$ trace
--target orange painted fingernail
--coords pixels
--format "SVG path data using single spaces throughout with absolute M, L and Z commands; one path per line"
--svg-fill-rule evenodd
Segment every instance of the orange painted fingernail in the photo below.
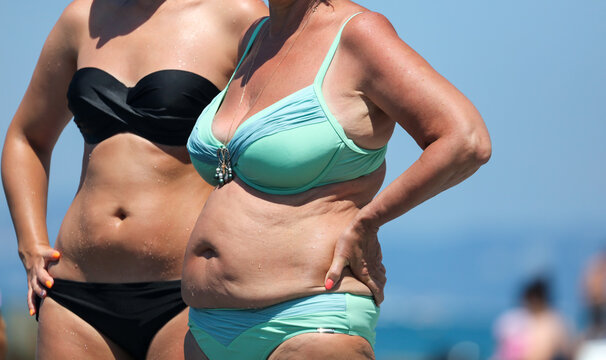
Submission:
M 51 256 L 53 257 L 51 258 L 58 259 L 60 257 L 60 253 L 57 251 L 55 251 Z
M 35 310 L 34 309 L 30 309 L 29 312 L 30 316 L 33 316 L 35 314 Z
M 331 279 L 327 279 L 325 283 L 325 287 L 328 291 L 329 290 L 334 286 L 334 281 Z
M 48 279 L 45 283 L 46 287 L 50 289 L 50 287 L 51 289 L 53 285 L 53 281 L 49 280 Z

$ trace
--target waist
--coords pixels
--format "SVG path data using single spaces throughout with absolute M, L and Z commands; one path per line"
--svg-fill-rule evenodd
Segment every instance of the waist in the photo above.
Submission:
M 193 276 L 191 271 L 185 269 L 182 280 L 182 295 L 185 303 L 194 308 L 209 310 L 220 309 L 228 310 L 237 309 L 258 309 L 272 306 L 293 300 L 311 296 L 326 295 L 345 292 L 358 296 L 372 297 L 370 290 L 358 280 L 353 277 L 349 271 L 345 270 L 341 281 L 329 292 L 324 288 L 323 277 L 314 279 L 305 276 L 299 277 L 276 273 L 258 278 L 248 277 L 242 277 L 232 278 L 228 276 L 217 276 L 213 274 L 199 272 Z M 186 261 L 183 268 L 193 268 Z
M 69 280 L 107 282 L 127 281 L 125 282 L 167 280 L 180 278 L 182 260 L 186 245 L 197 217 L 205 201 L 208 189 L 202 188 L 195 197 L 195 191 L 187 188 L 174 192 L 162 191 L 149 187 L 124 191 L 130 187 L 118 186 L 118 190 L 112 191 L 91 187 L 81 188 L 67 212 L 60 228 L 55 246 L 62 254 L 62 258 L 53 270 L 55 274 Z
M 266 205 L 264 211 L 243 199 L 232 206 L 217 206 L 228 203 L 214 201 L 218 198 L 211 196 L 192 233 L 185 259 L 183 274 L 185 300 L 190 306 L 211 308 L 224 307 L 251 307 L 266 306 L 298 297 L 325 293 L 324 280 L 331 263 L 336 241 L 358 211 L 355 204 L 331 201 L 327 204 L 322 201 L 294 208 L 280 204 Z M 370 290 L 345 269 L 343 280 L 336 285 L 335 291 L 352 293 L 360 295 L 370 295 Z
M 159 226 L 149 226 L 132 224 L 116 225 L 114 229 L 110 229 L 110 224 L 105 228 L 96 228 L 87 224 L 82 226 L 66 217 L 61 227 L 54 247 L 60 251 L 62 256 L 57 263 L 52 263 L 49 269 L 51 275 L 70 280 L 92 282 L 143 282 L 180 279 L 181 275 L 182 259 L 189 235 L 188 227 L 184 224 L 175 230 Z
M 62 253 L 59 262 L 49 264 L 49 272 L 52 276 L 74 281 L 104 283 L 133 282 L 148 282 L 181 279 L 182 258 L 187 242 L 187 235 L 165 233 L 160 236 L 155 235 L 150 231 L 133 229 L 109 236 L 101 236 L 91 231 L 85 232 L 73 231 L 74 227 L 69 220 L 63 223 L 54 247 Z
M 374 304 L 373 297 L 364 295 L 357 295 L 350 293 L 327 293 L 321 294 L 306 296 L 285 301 L 265 307 L 257 308 L 225 308 L 207 309 L 190 307 L 190 320 L 204 327 L 216 327 L 212 325 L 213 320 L 219 320 L 224 324 L 226 319 L 231 319 L 230 323 L 237 322 L 246 322 L 254 318 L 254 322 L 261 322 L 273 319 L 287 318 L 302 315 L 317 313 L 344 312 L 349 308 L 362 305 L 367 308 L 378 314 L 380 308 Z M 217 322 L 216 326 L 221 327 Z
M 134 235 L 159 237 L 167 233 L 173 233 L 182 228 L 187 228 L 188 236 L 212 188 L 201 181 L 195 183 L 187 179 L 175 181 L 145 180 L 133 180 L 127 179 L 121 180 L 116 177 L 109 179 L 84 181 L 77 193 L 64 218 L 63 226 L 68 227 L 72 225 L 76 226 L 78 231 L 74 228 L 69 234 L 61 234 L 65 236 L 72 236 L 77 233 L 89 239 L 103 238 L 107 239 L 129 237 Z

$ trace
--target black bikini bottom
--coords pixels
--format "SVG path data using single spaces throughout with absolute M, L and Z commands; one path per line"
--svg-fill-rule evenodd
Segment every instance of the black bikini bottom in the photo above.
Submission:
M 91 325 L 121 347 L 136 359 L 145 359 L 148 348 L 155 334 L 169 321 L 187 307 L 181 297 L 181 281 L 148 282 L 140 283 L 94 283 L 80 282 L 58 279 L 54 279 L 53 287 L 47 291 L 49 297 L 78 316 Z M 39 307 L 40 302 L 38 298 L 36 307 Z

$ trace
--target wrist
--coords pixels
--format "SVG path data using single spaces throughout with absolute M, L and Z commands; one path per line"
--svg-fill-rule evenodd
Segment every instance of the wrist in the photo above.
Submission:
M 21 248 L 21 246 L 18 250 L 18 252 L 19 256 L 24 267 L 28 272 L 33 266 L 33 262 L 34 264 L 33 258 L 35 258 L 37 253 L 35 250 L 30 247 L 26 248 Z
M 34 259 L 42 256 L 41 250 L 39 245 L 29 245 L 25 246 L 18 246 L 18 253 L 21 260 L 26 269 L 31 268 L 32 264 L 35 260 Z
M 354 219 L 353 226 L 358 232 L 363 233 L 367 233 L 372 232 L 377 233 L 381 224 L 379 217 L 375 214 L 369 212 L 362 209 L 358 213 Z

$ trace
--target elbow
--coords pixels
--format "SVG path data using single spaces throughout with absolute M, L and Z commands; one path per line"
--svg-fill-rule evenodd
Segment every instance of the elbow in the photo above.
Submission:
M 492 153 L 492 146 L 490 138 L 487 131 L 483 131 L 483 134 L 479 135 L 476 135 L 476 139 L 474 141 L 473 152 L 473 156 L 474 160 L 478 166 L 478 167 L 485 164 L 490 160 Z
M 470 107 L 461 113 L 459 132 L 464 151 L 465 157 L 471 167 L 477 170 L 480 167 L 485 164 L 490 160 L 492 153 L 492 146 L 490 136 L 488 130 L 482 117 L 476 109 L 470 103 Z
M 462 155 L 461 157 L 467 165 L 471 168 L 477 169 L 489 161 L 492 154 L 492 147 L 490 137 L 484 125 L 479 127 L 468 131 L 460 137 L 461 151 Z

